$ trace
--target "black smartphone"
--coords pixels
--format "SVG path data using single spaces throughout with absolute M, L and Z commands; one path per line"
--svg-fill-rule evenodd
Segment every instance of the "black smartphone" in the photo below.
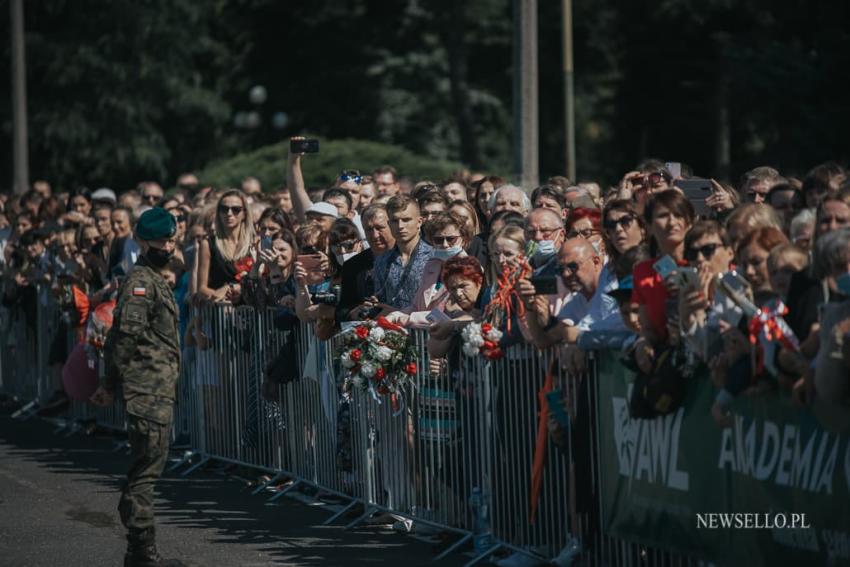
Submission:
M 383 307 L 379 305 L 371 308 L 363 313 L 363 319 L 373 319 L 379 315 L 383 311 Z
M 302 154 L 315 153 L 319 153 L 319 140 L 315 139 L 295 139 L 290 141 L 290 153 L 297 153 Z
M 558 293 L 556 276 L 539 276 L 530 278 L 530 281 L 534 287 L 536 295 L 552 295 Z
M 261 250 L 265 250 L 267 251 L 272 249 L 272 237 L 270 236 L 263 236 L 261 239 Z
M 713 190 L 710 180 L 699 178 L 692 178 L 688 179 L 679 179 L 675 181 L 675 186 L 681 189 L 685 196 L 692 204 L 697 215 L 704 217 L 708 217 L 711 213 L 710 207 L 705 203 L 705 199 L 710 196 Z

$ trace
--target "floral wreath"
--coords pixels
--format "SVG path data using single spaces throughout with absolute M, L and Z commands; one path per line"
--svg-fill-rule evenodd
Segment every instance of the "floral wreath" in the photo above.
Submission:
M 373 321 L 366 321 L 340 335 L 341 343 L 336 352 L 345 373 L 342 392 L 349 398 L 353 389 L 369 392 L 376 401 L 380 402 L 379 396 L 389 396 L 394 412 L 400 412 L 403 404 L 404 387 L 411 383 L 418 370 L 415 347 L 404 328 L 389 321 L 382 316 Z

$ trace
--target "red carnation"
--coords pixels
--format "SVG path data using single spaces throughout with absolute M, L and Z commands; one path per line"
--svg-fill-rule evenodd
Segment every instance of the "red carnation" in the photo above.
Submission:
M 481 329 L 484 334 L 485 334 L 489 333 L 493 328 L 491 324 L 489 323 L 484 323 L 481 325 Z
M 389 389 L 386 385 L 382 384 L 377 388 L 378 393 L 382 395 L 385 395 L 389 393 Z
M 498 343 L 497 343 L 493 341 L 485 340 L 482 346 L 482 350 L 489 350 L 498 348 Z
M 417 365 L 415 362 L 409 362 L 404 368 L 404 372 L 408 374 L 409 375 L 414 375 L 416 374 L 418 370 Z
M 383 367 L 379 367 L 376 371 L 374 376 L 376 380 L 383 380 L 386 376 L 386 372 Z
M 490 349 L 483 352 L 484 357 L 490 360 L 496 360 L 502 358 L 503 354 L 502 350 L 498 348 Z
M 350 359 L 355 362 L 359 362 L 362 356 L 362 351 L 359 349 L 353 349 L 350 353 Z
M 362 339 L 366 339 L 368 337 L 369 333 L 369 329 L 366 327 L 362 325 L 355 328 L 355 332 L 358 337 Z

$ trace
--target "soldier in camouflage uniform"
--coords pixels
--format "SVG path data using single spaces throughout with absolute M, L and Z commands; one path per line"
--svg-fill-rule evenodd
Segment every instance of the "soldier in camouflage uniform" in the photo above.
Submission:
M 143 254 L 119 288 L 113 324 L 107 337 L 104 352 L 105 371 L 103 381 L 91 400 L 98 405 L 110 405 L 115 385 L 121 384 L 127 413 L 128 433 L 133 459 L 118 507 L 122 522 L 128 530 L 128 548 L 124 561 L 125 567 L 180 566 L 182 562 L 162 560 L 156 549 L 153 507 L 154 487 L 167 462 L 171 432 L 173 408 L 180 365 L 180 348 L 178 328 L 178 311 L 172 291 L 161 274 L 174 254 L 176 226 L 172 215 L 159 207 L 145 211 L 136 225 L 136 238 Z

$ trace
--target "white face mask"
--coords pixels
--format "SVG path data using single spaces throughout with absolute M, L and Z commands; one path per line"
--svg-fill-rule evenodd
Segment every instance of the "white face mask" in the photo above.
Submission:
M 357 255 L 357 252 L 350 252 L 352 253 L 341 254 L 335 253 L 335 257 L 337 261 L 340 265 L 344 265 L 345 262 Z
M 433 257 L 439 260 L 447 260 L 459 254 L 463 250 L 461 246 L 454 246 L 447 249 L 441 249 L 435 248 L 433 251 Z
M 555 245 L 554 241 L 550 240 L 542 240 L 537 242 L 537 248 L 534 256 L 543 257 L 549 257 L 555 253 Z

